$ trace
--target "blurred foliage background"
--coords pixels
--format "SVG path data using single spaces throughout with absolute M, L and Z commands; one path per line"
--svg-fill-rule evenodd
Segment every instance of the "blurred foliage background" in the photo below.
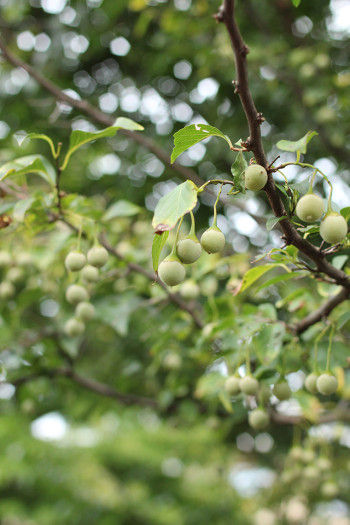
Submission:
M 324 407 L 319 398 L 302 389 L 303 377 L 311 370 L 314 340 L 323 328 L 320 322 L 295 341 L 285 323 L 302 318 L 333 292 L 334 286 L 305 277 L 265 286 L 266 278 L 245 295 L 232 295 L 253 259 L 281 245 L 279 230 L 266 231 L 265 221 L 270 215 L 264 195 L 247 195 L 219 209 L 218 223 L 228 239 L 224 256 L 203 256 L 189 273 L 192 295 L 182 289 L 182 300 L 199 310 L 204 327 L 196 327 L 189 314 L 169 301 L 166 292 L 141 273 L 130 271 L 130 262 L 151 270 L 152 212 L 159 198 L 183 180 L 147 149 L 121 134 L 89 145 L 74 156 L 62 179 L 62 189 L 69 194 L 63 201 L 70 218 L 81 217 L 89 237 L 80 242 L 85 251 L 102 224 L 121 258 L 110 258 L 92 292 L 96 315 L 80 338 L 68 338 L 61 329 L 72 311 L 63 294 L 71 280 L 64 268 L 65 254 L 76 246 L 76 234 L 48 220 L 54 201 L 44 182 L 36 176 L 8 183 L 14 192 L 1 196 L 0 212 L 13 218 L 10 227 L 1 230 L 0 278 L 12 281 L 16 294 L 2 294 L 0 309 L 0 361 L 3 373 L 0 388 L 0 518 L 3 525 L 28 524 L 230 524 L 269 523 L 349 524 L 349 426 L 339 423 L 313 426 Z M 151 137 L 170 155 L 173 133 L 187 124 L 199 122 L 217 126 L 234 141 L 247 138 L 247 123 L 232 85 L 235 76 L 232 53 L 225 30 L 212 19 L 220 4 L 214 0 L 0 0 L 0 32 L 10 50 L 75 98 L 88 101 L 112 117 L 129 117 L 145 126 L 144 136 Z M 307 158 L 327 173 L 334 186 L 334 200 L 337 210 L 349 206 L 349 112 L 349 4 L 344 0 L 302 1 L 297 9 L 290 0 L 237 0 L 238 22 L 249 49 L 249 72 L 255 103 L 266 119 L 262 126 L 263 142 L 271 162 L 279 153 L 274 145 L 281 139 L 297 140 L 310 129 L 320 133 L 310 144 Z M 22 139 L 30 132 L 45 133 L 66 147 L 71 129 L 96 130 L 101 128 L 79 111 L 53 98 L 21 68 L 9 65 L 3 57 L 0 62 L 0 164 L 37 152 L 48 157 L 47 143 Z M 276 416 L 266 432 L 253 432 L 247 424 L 247 404 L 241 397 L 231 400 L 223 387 L 226 375 L 241 367 L 246 355 L 242 340 L 250 341 L 256 376 L 267 389 L 287 370 L 294 400 L 272 404 Z M 193 147 L 178 160 L 205 179 L 229 176 L 233 156 L 216 138 Z M 341 385 L 343 404 L 350 398 L 347 355 L 350 341 L 348 306 L 345 302 L 331 315 L 337 326 L 331 363 Z M 87 377 L 120 392 L 156 400 L 161 409 L 120 403 L 110 393 L 101 397 L 78 380 Z M 213 197 L 203 194 L 195 216 L 198 232 L 206 228 L 212 216 Z M 325 457 L 332 461 L 326 470 L 305 474 L 305 469 Z M 301 184 L 307 175 L 292 167 L 286 172 L 290 183 Z M 289 450 L 300 445 L 310 454 L 294 465 Z M 323 370 L 328 341 L 320 339 L 317 365 Z M 302 427 L 283 423 L 283 417 L 305 416 Z M 335 264 L 345 268 L 349 250 L 345 251 Z M 105 210 L 117 203 L 109 221 L 102 221 Z M 54 371 L 73 369 L 79 379 Z M 336 483 L 336 494 L 324 489 L 326 483 Z M 326 196 L 328 188 L 318 181 L 317 191 Z M 334 409 L 337 398 L 326 402 L 326 409 Z M 26 195 L 19 206 L 18 188 Z M 281 154 L 281 161 L 290 160 L 289 154 Z

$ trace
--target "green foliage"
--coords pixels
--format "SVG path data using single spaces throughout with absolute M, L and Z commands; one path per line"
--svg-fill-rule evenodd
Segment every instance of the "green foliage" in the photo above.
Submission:
M 209 125 L 203 124 L 194 124 L 184 128 L 180 130 L 174 134 L 174 147 L 171 156 L 171 162 L 174 163 L 178 156 L 192 146 L 203 140 L 213 136 L 219 137 L 223 139 L 227 142 L 230 147 L 232 147 L 232 144 L 229 138 L 225 135 L 217 128 Z
M 277 144 L 277 146 L 280 150 L 299 153 L 306 154 L 307 150 L 307 146 L 311 139 L 318 134 L 316 131 L 308 131 L 302 138 L 297 141 L 280 140 Z
M 152 224 L 155 230 L 160 232 L 172 229 L 177 223 L 181 217 L 193 210 L 197 202 L 197 194 L 198 190 L 195 184 L 191 181 L 188 180 L 177 186 L 170 192 L 161 198 L 158 202 L 153 217 Z

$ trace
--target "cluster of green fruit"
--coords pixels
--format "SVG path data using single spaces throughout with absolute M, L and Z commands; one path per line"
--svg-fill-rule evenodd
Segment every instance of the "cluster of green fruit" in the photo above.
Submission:
M 230 375 L 225 382 L 225 389 L 230 395 L 235 396 L 241 393 L 251 396 L 257 396 L 262 405 L 266 404 L 270 398 L 271 392 L 269 388 L 261 388 L 257 379 L 250 375 L 247 375 L 241 378 L 236 375 Z M 258 407 L 250 412 L 249 411 L 248 420 L 251 427 L 257 430 L 262 430 L 268 426 L 269 422 L 269 413 L 263 408 Z M 286 380 L 282 379 L 273 385 L 272 394 L 280 401 L 284 401 L 290 398 L 292 394 L 291 390 Z
M 326 372 L 320 375 L 312 373 L 307 376 L 305 380 L 305 387 L 310 393 L 315 394 L 319 393 L 323 395 L 330 395 L 336 392 L 338 386 L 338 382 L 336 377 L 328 372 Z
M 316 457 L 315 451 L 309 446 L 303 448 L 300 446 L 293 446 L 290 450 L 286 460 L 285 467 L 280 479 L 284 483 L 293 485 L 297 482 L 303 493 L 310 491 L 314 492 L 318 489 L 322 497 L 329 499 L 337 496 L 339 492 L 337 484 L 331 479 L 329 475 L 332 470 L 332 464 L 331 460 L 323 455 Z
M 22 253 L 18 256 L 16 258 L 7 251 L 0 251 L 0 269 L 2 269 L 3 275 L 3 279 L 0 285 L 0 299 L 7 300 L 12 298 L 16 293 L 16 288 L 20 283 L 24 281 L 26 274 L 26 270 L 33 265 L 32 257 L 26 253 Z
M 95 246 L 89 250 L 86 257 L 83 253 L 77 251 L 73 251 L 68 254 L 65 260 L 65 265 L 68 271 L 75 272 L 80 272 L 79 278 L 87 284 L 96 283 L 99 279 L 99 269 L 105 265 L 108 259 L 108 251 L 102 246 Z M 75 316 L 67 320 L 64 327 L 65 333 L 71 337 L 76 337 L 82 334 L 85 329 L 85 323 L 91 320 L 95 314 L 94 306 L 89 301 L 89 293 L 86 287 L 81 284 L 72 284 L 68 286 L 65 296 L 68 302 L 76 306 L 75 312 Z

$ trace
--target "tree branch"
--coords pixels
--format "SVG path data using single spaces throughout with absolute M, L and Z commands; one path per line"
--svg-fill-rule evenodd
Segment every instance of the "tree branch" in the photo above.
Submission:
M 156 408 L 158 405 L 157 401 L 150 398 L 145 397 L 132 394 L 124 394 L 105 384 L 82 376 L 78 374 L 71 368 L 54 368 L 50 369 L 44 369 L 13 380 L 7 381 L 17 388 L 31 381 L 44 377 L 48 378 L 65 377 L 82 387 L 95 393 L 102 396 L 112 398 L 125 405 L 141 405 Z
M 319 308 L 311 313 L 302 320 L 292 327 L 293 332 L 299 335 L 305 331 L 309 327 L 327 317 L 333 310 L 337 306 L 350 297 L 350 289 L 342 288 L 338 293 L 334 295 Z

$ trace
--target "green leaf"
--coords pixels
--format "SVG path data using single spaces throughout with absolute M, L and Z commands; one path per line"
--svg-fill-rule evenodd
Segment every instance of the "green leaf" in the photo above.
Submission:
M 152 224 L 156 231 L 161 232 L 167 230 L 171 230 L 176 224 L 181 217 L 193 209 L 197 202 L 197 193 L 198 189 L 192 181 L 188 180 L 179 185 L 159 200 L 154 213 Z
M 174 163 L 177 157 L 182 153 L 192 146 L 205 139 L 212 136 L 217 136 L 223 138 L 232 148 L 232 144 L 229 138 L 225 135 L 218 129 L 210 125 L 202 124 L 193 124 L 183 128 L 174 134 L 174 147 L 171 156 L 171 163 Z
M 270 231 L 282 220 L 288 218 L 285 216 L 281 216 L 283 217 L 271 217 L 267 219 L 266 224 L 266 228 L 269 232 Z
M 302 0 L 291 0 L 294 6 L 297 7 L 300 5 L 301 1 Z
M 246 193 L 245 184 L 244 172 L 248 164 L 247 163 L 241 150 L 237 155 L 231 167 L 231 171 L 235 185 L 235 190 L 240 191 L 238 192 Z
M 268 280 L 261 285 L 256 291 L 257 294 L 259 292 L 263 289 L 278 283 L 286 281 L 296 277 L 295 273 L 290 272 L 292 273 L 287 273 L 280 275 Z
M 333 257 L 332 264 L 335 268 L 339 269 L 342 269 L 349 257 L 348 255 L 340 255 Z
M 277 264 L 273 263 L 268 263 L 270 264 L 260 265 L 252 268 L 247 271 L 244 276 L 240 286 L 238 290 L 236 291 L 235 295 L 239 294 L 246 290 L 256 281 L 263 275 L 267 272 L 273 268 L 276 268 Z
M 103 217 L 103 221 L 108 221 L 117 217 L 129 217 L 137 214 L 141 211 L 140 207 L 129 201 L 125 200 L 119 200 L 111 205 L 107 210 Z
M 0 169 L 0 182 L 9 176 L 16 175 L 16 176 L 25 175 L 31 173 L 35 173 L 39 175 L 52 186 L 54 186 L 56 177 L 55 169 L 53 167 L 42 155 L 30 155 L 18 158 L 3 165 Z
M 35 200 L 34 196 L 29 198 L 20 200 L 15 204 L 13 211 L 13 218 L 18 222 L 23 222 L 26 212 L 28 211 Z
M 162 251 L 164 247 L 169 235 L 169 231 L 165 231 L 160 234 L 155 234 L 153 239 L 152 248 L 152 260 L 154 272 L 158 270 L 159 260 Z
M 299 152 L 305 154 L 307 150 L 307 145 L 312 138 L 319 133 L 315 131 L 308 131 L 302 138 L 297 141 L 280 140 L 277 144 L 277 148 L 284 151 L 293 152 Z
M 130 316 L 138 306 L 141 300 L 132 293 L 127 293 L 123 295 L 113 296 L 108 296 L 96 302 L 96 318 L 102 322 L 112 327 L 116 332 L 122 336 L 127 335 Z
M 340 212 L 343 217 L 344 217 L 347 222 L 349 221 L 350 217 L 350 207 L 346 207 L 342 209 L 341 208 Z
M 337 327 L 339 330 L 343 328 L 350 320 L 350 311 L 347 311 L 341 315 L 337 322 Z
M 51 150 L 52 155 L 55 159 L 57 157 L 54 144 L 51 138 L 48 136 L 44 134 L 34 133 L 29 133 L 26 137 L 26 138 L 31 139 L 37 139 L 46 141 L 49 145 Z
M 70 140 L 69 147 L 62 165 L 61 168 L 63 171 L 66 168 L 70 158 L 73 153 L 84 144 L 91 142 L 100 138 L 109 137 L 114 136 L 116 132 L 120 129 L 124 129 L 132 131 L 140 131 L 144 129 L 141 125 L 127 118 L 119 117 L 115 122 L 113 126 L 108 127 L 102 130 L 95 132 L 88 132 L 80 130 L 73 130 L 70 136 Z

